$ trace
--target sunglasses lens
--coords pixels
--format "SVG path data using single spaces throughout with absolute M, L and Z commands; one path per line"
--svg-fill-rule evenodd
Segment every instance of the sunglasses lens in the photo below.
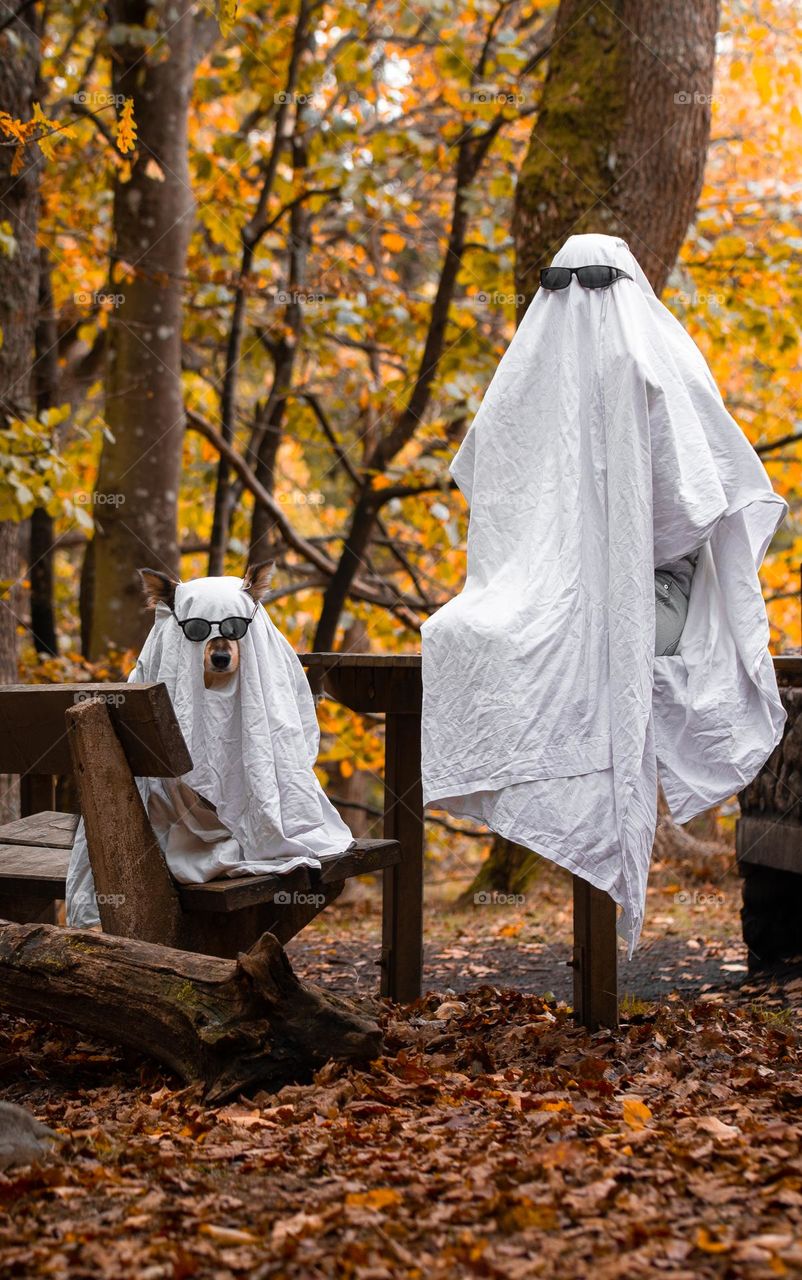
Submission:
M 616 277 L 615 268 L 604 265 L 592 265 L 582 267 L 577 270 L 577 278 L 581 286 L 591 289 L 603 288 L 612 284 Z
M 242 639 L 246 633 L 248 628 L 248 619 L 241 617 L 231 617 L 222 620 L 219 627 L 220 635 L 224 638 L 234 640 Z
M 571 269 L 562 267 L 549 267 L 541 270 L 540 277 L 541 286 L 545 289 L 550 290 L 558 290 L 563 289 L 569 286 L 571 281 Z
M 203 619 L 198 618 L 196 619 L 189 619 L 183 624 L 183 628 L 186 638 L 192 641 L 203 641 L 210 635 L 211 627 L 209 623 Z

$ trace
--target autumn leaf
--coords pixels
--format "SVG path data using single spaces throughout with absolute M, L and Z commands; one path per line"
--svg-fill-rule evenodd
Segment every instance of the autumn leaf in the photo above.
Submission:
M 345 1202 L 347 1206 L 357 1208 L 365 1208 L 375 1210 L 380 1210 L 398 1204 L 401 1199 L 400 1193 L 392 1188 L 378 1188 L 362 1193 L 351 1193 L 346 1196 Z
M 648 1121 L 652 1118 L 652 1111 L 640 1098 L 628 1097 L 624 1099 L 622 1108 L 624 1123 L 635 1130 L 643 1129 Z
M 239 0 L 218 0 L 218 21 L 221 33 L 224 36 L 229 35 L 235 23 L 238 9 Z
M 257 1242 L 258 1237 L 248 1231 L 216 1225 L 208 1223 L 202 1223 L 199 1229 L 200 1234 L 207 1236 L 221 1244 L 228 1246 L 251 1244 Z
M 135 148 L 137 129 L 133 114 L 133 98 L 126 98 L 117 121 L 116 132 L 116 141 L 119 152 L 125 154 Z
M 696 1234 L 695 1241 L 696 1247 L 705 1252 L 711 1254 L 719 1254 L 728 1252 L 731 1246 L 712 1236 L 706 1227 L 701 1227 Z

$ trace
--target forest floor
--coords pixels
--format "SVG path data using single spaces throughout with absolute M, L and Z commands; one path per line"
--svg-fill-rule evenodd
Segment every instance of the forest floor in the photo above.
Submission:
M 675 1278 L 802 1276 L 802 1091 L 801 1061 L 802 974 L 761 984 L 748 981 L 739 924 L 740 883 L 724 859 L 686 885 L 669 866 L 654 869 L 643 941 L 631 963 L 622 962 L 623 1022 L 620 1032 L 590 1035 L 574 1026 L 569 1011 L 570 895 L 566 876 L 545 868 L 523 903 L 490 902 L 459 913 L 449 908 L 456 885 L 444 874 L 428 889 L 426 983 L 431 994 L 407 1010 L 375 999 L 379 919 L 377 895 L 328 912 L 287 948 L 298 973 L 360 998 L 378 1013 L 385 1028 L 385 1054 L 361 1069 L 330 1064 L 313 1081 L 212 1108 L 149 1061 L 68 1031 L 6 1015 L 0 1018 L 0 1097 L 24 1104 L 68 1137 L 52 1161 L 0 1175 L 0 1275 L 152 1280 L 350 1277 L 360 1280 L 549 1277 L 671 1277 Z

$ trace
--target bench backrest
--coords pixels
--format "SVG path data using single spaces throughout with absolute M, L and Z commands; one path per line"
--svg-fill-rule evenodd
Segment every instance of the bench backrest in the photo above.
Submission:
M 164 683 L 113 683 L 95 684 L 78 683 L 53 685 L 13 685 L 0 687 L 0 774 L 68 774 L 73 768 L 65 720 L 65 712 L 78 702 L 96 697 L 105 703 L 133 774 L 140 777 L 178 777 L 192 769 L 191 757 L 177 721 Z

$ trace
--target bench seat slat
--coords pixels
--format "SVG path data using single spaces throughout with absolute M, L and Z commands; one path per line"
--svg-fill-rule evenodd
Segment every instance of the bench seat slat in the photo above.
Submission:
M 45 811 L 10 822 L 0 826 L 0 844 L 13 844 L 68 849 L 72 848 L 79 819 L 78 815 L 51 811 Z
M 360 840 L 353 849 L 324 863 L 322 873 L 302 868 L 285 875 L 245 876 L 232 879 L 221 879 L 198 885 L 178 885 L 179 898 L 185 910 L 195 912 L 229 913 L 246 907 L 273 902 L 277 894 L 313 893 L 316 885 L 331 885 L 353 876 L 379 870 L 400 861 L 400 847 L 397 842 L 388 840 Z M 0 902 L 5 893 L 26 890 L 52 894 L 53 899 L 64 899 L 70 845 L 48 846 L 32 843 L 13 843 L 6 840 L 0 843 Z M 54 815 L 60 818 L 68 818 L 73 829 L 77 820 L 74 815 Z M 7 826 L 22 827 L 33 819 L 24 819 Z M 60 833 L 63 839 L 67 823 L 63 824 Z
M 354 848 L 336 858 L 324 862 L 322 872 L 311 872 L 306 868 L 300 868 L 290 874 L 240 877 L 233 879 L 220 879 L 197 885 L 179 885 L 179 898 L 185 911 L 233 911 L 249 906 L 271 902 L 280 891 L 288 894 L 313 892 L 315 883 L 331 885 L 356 875 L 372 872 L 399 862 L 401 855 L 400 844 L 391 840 L 359 840 Z
M 39 846 L 0 844 L 0 894 L 9 889 L 33 889 L 52 890 L 54 898 L 64 898 L 67 871 L 70 854 L 69 849 L 49 848 Z

